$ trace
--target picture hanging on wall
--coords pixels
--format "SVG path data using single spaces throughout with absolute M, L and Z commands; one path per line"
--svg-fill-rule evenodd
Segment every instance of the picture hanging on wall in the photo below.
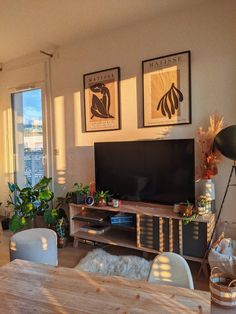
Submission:
M 90 73 L 84 75 L 84 95 L 85 117 L 85 130 L 86 132 L 115 130 L 120 129 L 120 114 L 119 91 L 120 71 L 120 67 L 114 67 L 106 70 Z
M 182 124 L 191 124 L 191 75 L 191 57 L 190 50 L 178 53 L 169 55 L 148 60 L 142 61 L 143 87 L 143 109 L 144 127 L 171 125 Z

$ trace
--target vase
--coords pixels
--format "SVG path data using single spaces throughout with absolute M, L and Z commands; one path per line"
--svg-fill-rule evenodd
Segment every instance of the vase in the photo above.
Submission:
M 214 212 L 215 210 L 215 186 L 212 180 L 213 179 L 203 179 L 201 182 L 201 194 L 205 196 L 206 196 L 209 201 L 209 205 L 206 206 L 206 212 L 210 212 L 210 211 Z
M 197 210 L 198 215 L 202 216 L 206 214 L 206 207 L 204 206 L 205 207 L 201 206 L 199 206 L 198 205 Z

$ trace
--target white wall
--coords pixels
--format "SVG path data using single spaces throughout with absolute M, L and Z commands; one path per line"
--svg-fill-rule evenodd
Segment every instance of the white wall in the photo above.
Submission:
M 86 41 L 75 42 L 69 46 L 61 48 L 51 62 L 54 124 L 55 186 L 56 195 L 64 195 L 66 191 L 71 189 L 74 182 L 88 182 L 94 179 L 93 143 L 97 141 L 129 140 L 166 137 L 171 138 L 189 138 L 194 137 L 199 126 L 207 127 L 209 116 L 216 111 L 225 117 L 225 125 L 235 124 L 236 112 L 235 100 L 236 96 L 236 74 L 235 70 L 236 42 L 235 28 L 236 14 L 236 0 L 217 0 L 203 2 L 197 7 L 184 10 L 115 31 L 108 31 Z M 191 49 L 192 59 L 192 124 L 188 125 L 168 127 L 138 128 L 138 123 L 141 119 L 142 97 L 141 72 L 141 61 L 147 59 L 182 51 Z M 121 121 L 122 129 L 118 131 L 87 133 L 82 132 L 81 112 L 83 107 L 83 74 L 116 66 L 121 67 Z M 220 165 L 219 172 L 215 179 L 217 194 L 217 204 L 221 200 L 231 166 L 231 162 L 224 159 Z M 236 220 L 235 210 L 236 192 L 231 191 L 227 200 L 223 215 L 225 219 Z
M 107 32 L 95 38 L 90 38 L 86 41 L 76 43 L 60 50 L 52 63 L 53 94 L 55 98 L 54 109 L 57 116 L 57 125 L 55 129 L 56 157 L 55 164 L 58 184 L 56 188 L 59 194 L 65 189 L 71 189 L 73 183 L 79 181 L 88 182 L 94 178 L 93 159 L 93 143 L 97 141 L 132 140 L 146 138 L 158 138 L 166 135 L 170 138 L 183 138 L 194 137 L 199 126 L 207 127 L 210 115 L 216 111 L 224 116 L 225 126 L 235 124 L 236 112 L 235 100 L 236 96 L 236 77 L 235 68 L 236 44 L 235 37 L 236 1 L 228 1 L 211 1 L 194 8 L 183 11 L 112 32 Z M 141 61 L 147 59 L 191 49 L 192 59 L 192 124 L 167 128 L 162 127 L 144 128 L 138 128 L 137 121 L 141 119 L 140 111 L 142 107 Z M 82 133 L 81 111 L 83 107 L 83 74 L 116 66 L 121 66 L 121 107 L 122 129 L 118 131 L 87 133 Z M 218 205 L 221 199 L 231 165 L 230 161 L 224 159 L 220 166 L 219 175 L 215 177 Z M 230 193 L 225 207 L 223 216 L 227 219 L 236 220 L 235 209 L 236 198 Z M 57 135 L 57 131 L 60 126 L 64 130 Z

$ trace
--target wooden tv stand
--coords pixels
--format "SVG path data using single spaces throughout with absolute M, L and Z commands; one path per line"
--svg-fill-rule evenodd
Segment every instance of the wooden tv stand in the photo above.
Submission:
M 104 207 L 80 205 L 71 203 L 69 207 L 70 221 L 70 234 L 74 239 L 74 246 L 77 247 L 79 239 L 124 247 L 139 250 L 146 252 L 157 254 L 164 251 L 171 251 L 182 255 L 187 259 L 201 262 L 207 247 L 215 221 L 215 215 L 211 213 L 203 216 L 199 216 L 187 225 L 183 225 L 181 218 L 173 212 L 172 206 L 135 202 L 124 201 L 119 209 L 111 206 L 102 206 Z M 87 211 L 94 213 L 101 211 L 107 211 L 113 213 L 124 213 L 133 214 L 135 219 L 135 226 L 133 227 L 111 225 L 111 228 L 102 234 L 92 234 L 79 230 L 85 223 Z M 77 215 L 85 214 L 83 220 L 77 219 L 72 219 Z

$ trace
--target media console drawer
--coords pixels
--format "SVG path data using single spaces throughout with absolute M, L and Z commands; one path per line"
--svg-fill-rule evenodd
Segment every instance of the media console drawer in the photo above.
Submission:
M 167 251 L 171 251 L 177 253 L 182 254 L 182 246 L 180 246 L 182 235 L 182 230 L 180 235 L 179 229 L 182 228 L 182 224 L 181 220 L 177 219 L 170 218 L 164 217 L 155 217 L 157 216 L 152 217 L 145 215 L 140 215 L 140 226 L 137 226 L 137 228 L 140 228 L 140 246 L 144 248 L 149 247 L 147 248 L 156 250 L 160 252 Z
M 181 219 L 168 218 L 164 217 L 153 217 L 146 215 L 140 215 L 138 228 L 139 230 L 139 237 L 140 247 L 145 248 L 152 249 L 156 250 L 160 252 L 168 251 L 177 253 L 183 255 L 193 257 L 202 258 L 205 253 L 211 232 L 213 224 L 213 220 L 209 222 L 202 222 L 194 221 L 184 226 Z

